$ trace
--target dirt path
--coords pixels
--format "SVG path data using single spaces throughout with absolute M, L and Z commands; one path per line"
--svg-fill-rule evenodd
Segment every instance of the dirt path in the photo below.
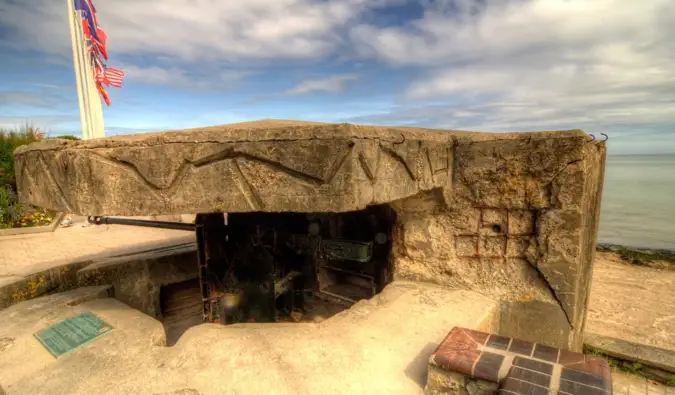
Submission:
M 627 264 L 615 253 L 597 252 L 596 256 L 590 302 L 587 319 L 586 332 L 597 334 L 671 350 L 675 350 L 675 271 L 661 270 Z

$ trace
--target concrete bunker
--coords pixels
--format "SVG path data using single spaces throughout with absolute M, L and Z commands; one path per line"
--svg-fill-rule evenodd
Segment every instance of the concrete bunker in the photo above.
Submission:
M 16 153 L 17 181 L 21 201 L 44 207 L 87 215 L 133 216 L 196 213 L 200 288 L 204 318 L 224 323 L 256 321 L 272 322 L 304 300 L 309 291 L 349 303 L 377 292 L 390 281 L 432 282 L 449 288 L 472 290 L 502 302 L 494 327 L 499 334 L 574 350 L 581 348 L 595 246 L 606 146 L 580 131 L 495 134 L 392 127 L 380 127 L 268 120 L 182 131 L 116 137 L 78 142 L 51 140 L 19 148 Z M 380 265 L 367 276 L 353 276 L 354 265 L 368 266 L 357 258 L 372 247 L 372 261 Z M 367 212 L 390 212 L 374 218 L 390 218 L 390 231 L 370 230 Z M 337 255 L 350 253 L 357 259 L 337 259 L 344 265 L 330 269 Z M 294 290 L 276 295 L 279 288 Z M 222 218 L 228 212 L 227 227 Z

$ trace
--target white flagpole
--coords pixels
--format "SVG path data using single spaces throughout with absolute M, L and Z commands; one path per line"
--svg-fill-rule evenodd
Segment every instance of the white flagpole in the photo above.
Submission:
M 91 108 L 91 90 L 92 88 L 88 74 L 88 65 L 91 61 L 90 56 L 86 48 L 86 42 L 83 33 L 81 17 L 75 21 L 76 29 L 76 42 L 78 49 L 80 60 L 80 67 L 77 71 L 81 79 L 83 86 L 83 90 L 82 88 L 85 116 L 87 123 L 87 139 L 94 138 L 94 126 L 95 122 Z
M 91 53 L 85 50 L 83 51 L 86 60 L 84 63 L 84 77 L 86 80 L 86 85 L 88 86 L 87 95 L 87 111 L 88 115 L 91 120 L 90 129 L 90 138 L 97 138 L 104 137 L 103 120 L 102 108 L 100 95 L 97 89 L 94 76 L 94 60 Z M 80 35 L 83 45 L 85 42 L 85 38 L 83 33 L 83 29 L 80 29 Z M 81 19 L 79 24 L 83 23 Z M 84 44 L 82 48 L 85 48 Z
M 96 87 L 94 75 L 94 63 L 91 54 L 87 53 L 87 61 L 85 65 L 85 73 L 87 81 L 87 85 L 89 86 L 89 114 L 92 119 L 91 132 L 92 130 L 91 138 L 97 138 L 104 137 L 101 101 L 100 95 Z
M 77 92 L 79 109 L 80 113 L 81 129 L 82 138 L 86 140 L 89 138 L 88 131 L 88 127 L 85 107 L 83 87 L 81 71 L 81 60 L 80 53 L 81 47 L 78 48 L 78 42 L 77 38 L 78 34 L 77 29 L 78 25 L 75 18 L 76 13 L 74 9 L 73 0 L 66 0 L 67 6 L 71 40 L 73 56 L 73 62 Z
M 94 134 L 94 138 L 100 138 L 105 137 L 104 122 L 103 118 L 102 105 L 102 101 L 99 93 L 97 89 L 95 84 L 93 84 L 93 90 L 94 98 L 91 102 L 96 119 Z M 89 75 L 93 80 L 93 67 Z
M 93 63 L 90 63 L 89 75 L 92 80 L 92 85 L 93 97 L 91 101 L 92 110 L 95 115 L 96 121 L 94 131 L 94 138 L 100 138 L 105 137 L 104 124 L 102 108 L 102 100 L 96 86 L 94 78 Z

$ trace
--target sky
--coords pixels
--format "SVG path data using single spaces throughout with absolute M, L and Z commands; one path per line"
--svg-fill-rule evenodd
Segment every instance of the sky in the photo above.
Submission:
M 493 132 L 574 129 L 610 135 L 609 154 L 675 153 L 675 0 L 306 0 L 94 0 L 100 25 L 108 35 L 109 66 L 123 69 L 127 75 L 122 89 L 108 88 L 111 106 L 104 109 L 106 135 L 180 129 L 267 118 L 455 129 Z M 0 127 L 14 127 L 28 122 L 53 134 L 79 134 L 79 117 L 65 0 L 0 0 Z

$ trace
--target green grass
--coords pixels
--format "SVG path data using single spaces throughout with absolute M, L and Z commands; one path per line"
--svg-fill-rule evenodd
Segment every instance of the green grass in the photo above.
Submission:
M 651 375 L 644 371 L 645 366 L 639 362 L 629 361 L 616 358 L 609 356 L 600 350 L 584 344 L 583 350 L 584 354 L 599 357 L 606 359 L 611 368 L 652 381 L 658 381 L 666 385 L 675 387 L 675 375 L 671 375 L 668 379 L 664 379 L 662 375 L 658 378 Z
M 675 263 L 675 253 L 667 251 L 648 251 L 636 250 L 624 248 L 620 248 L 617 252 L 621 257 L 624 260 L 636 265 L 648 265 L 655 261 L 663 261 L 671 263 Z
M 631 248 L 617 245 L 605 244 L 598 244 L 597 250 L 603 252 L 613 252 L 619 255 L 622 260 L 628 263 L 639 266 L 655 267 L 664 269 L 675 270 L 675 251 L 667 250 L 650 249 L 640 248 Z
M 13 151 L 20 146 L 43 140 L 46 135 L 41 130 L 28 124 L 12 130 L 13 129 L 0 129 L 0 186 L 9 185 L 15 186 L 14 162 Z

